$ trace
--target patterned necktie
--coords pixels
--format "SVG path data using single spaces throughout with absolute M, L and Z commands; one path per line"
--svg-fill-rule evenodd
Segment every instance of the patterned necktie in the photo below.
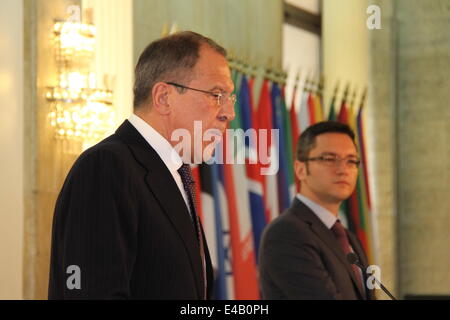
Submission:
M 338 241 L 346 256 L 350 253 L 353 252 L 351 248 L 349 243 L 347 234 L 344 227 L 343 226 L 340 221 L 338 219 L 331 229 Z M 361 277 L 359 268 L 354 264 L 351 264 L 352 268 L 355 274 L 359 288 L 364 289 Z M 364 292 L 364 290 L 361 291 Z
M 196 230 L 199 243 L 202 266 L 204 286 L 203 298 L 206 299 L 207 285 L 205 259 L 204 247 L 202 234 L 199 219 L 196 213 L 196 206 L 195 199 L 196 201 L 195 188 L 195 180 L 193 179 L 190 165 L 184 164 L 178 169 L 183 185 L 184 189 L 188 197 L 190 208 L 191 216 Z

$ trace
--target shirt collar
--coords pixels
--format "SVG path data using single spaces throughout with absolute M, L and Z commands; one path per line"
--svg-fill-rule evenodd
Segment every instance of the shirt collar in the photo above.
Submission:
M 183 163 L 181 158 L 174 148 L 172 146 L 162 135 L 146 122 L 135 114 L 132 114 L 128 120 L 144 138 L 157 153 L 169 170 L 172 173 L 176 172 L 182 165 Z
M 337 217 L 332 213 L 328 210 L 303 195 L 298 193 L 296 196 L 302 202 L 313 211 L 316 216 L 321 220 L 328 229 L 331 229 L 334 224 L 336 223 L 337 219 Z

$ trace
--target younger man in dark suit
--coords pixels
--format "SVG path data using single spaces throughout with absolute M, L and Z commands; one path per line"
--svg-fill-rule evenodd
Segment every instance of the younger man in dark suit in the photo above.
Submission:
M 348 262 L 347 256 L 350 252 L 356 254 L 363 266 L 367 266 L 367 259 L 360 243 L 355 236 L 344 228 L 338 219 L 338 213 L 341 202 L 351 195 L 355 187 L 358 171 L 359 160 L 352 130 L 346 125 L 331 120 L 310 126 L 300 136 L 297 147 L 297 159 L 295 163 L 295 173 L 301 184 L 301 191 L 295 198 L 290 208 L 274 220 L 264 231 L 259 254 L 260 278 L 263 298 L 268 299 L 369 299 L 372 293 L 365 287 L 365 276 L 360 269 Z

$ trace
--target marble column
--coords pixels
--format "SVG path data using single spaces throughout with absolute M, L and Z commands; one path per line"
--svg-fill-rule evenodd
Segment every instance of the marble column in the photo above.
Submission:
M 396 100 L 395 125 L 398 133 L 396 142 L 397 158 L 397 179 L 399 243 L 399 281 L 402 294 L 429 295 L 450 295 L 450 278 L 449 274 L 450 262 L 450 199 L 449 195 L 450 187 L 450 80 L 450 0 L 431 1 L 419 0 L 412 1 L 400 0 L 395 2 L 396 27 Z
M 379 225 L 381 262 L 385 282 L 396 285 L 396 292 L 401 298 L 410 295 L 450 295 L 450 278 L 447 273 L 450 266 L 450 235 L 447 230 L 450 225 L 450 199 L 447 194 L 450 189 L 450 149 L 448 145 L 450 133 L 450 84 L 448 80 L 450 69 L 450 0 L 430 1 L 419 0 L 413 1 L 401 0 L 395 1 L 380 0 L 368 1 L 381 7 L 382 29 L 370 31 L 370 56 L 371 68 L 369 122 L 373 135 L 375 174 L 375 202 Z

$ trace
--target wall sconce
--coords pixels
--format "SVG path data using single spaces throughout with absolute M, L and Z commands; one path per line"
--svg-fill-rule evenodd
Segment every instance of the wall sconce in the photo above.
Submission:
M 61 140 L 78 141 L 90 144 L 97 142 L 105 133 L 115 125 L 115 111 L 113 107 L 113 93 L 110 87 L 103 89 L 97 88 L 97 78 L 91 67 L 95 54 L 95 46 L 96 42 L 95 35 L 95 26 L 75 21 L 59 21 L 54 24 L 53 32 L 54 46 L 58 71 L 57 86 L 47 88 L 46 99 L 51 103 L 51 109 L 48 116 L 51 125 L 54 129 L 56 138 Z M 106 84 L 111 86 L 111 81 Z

